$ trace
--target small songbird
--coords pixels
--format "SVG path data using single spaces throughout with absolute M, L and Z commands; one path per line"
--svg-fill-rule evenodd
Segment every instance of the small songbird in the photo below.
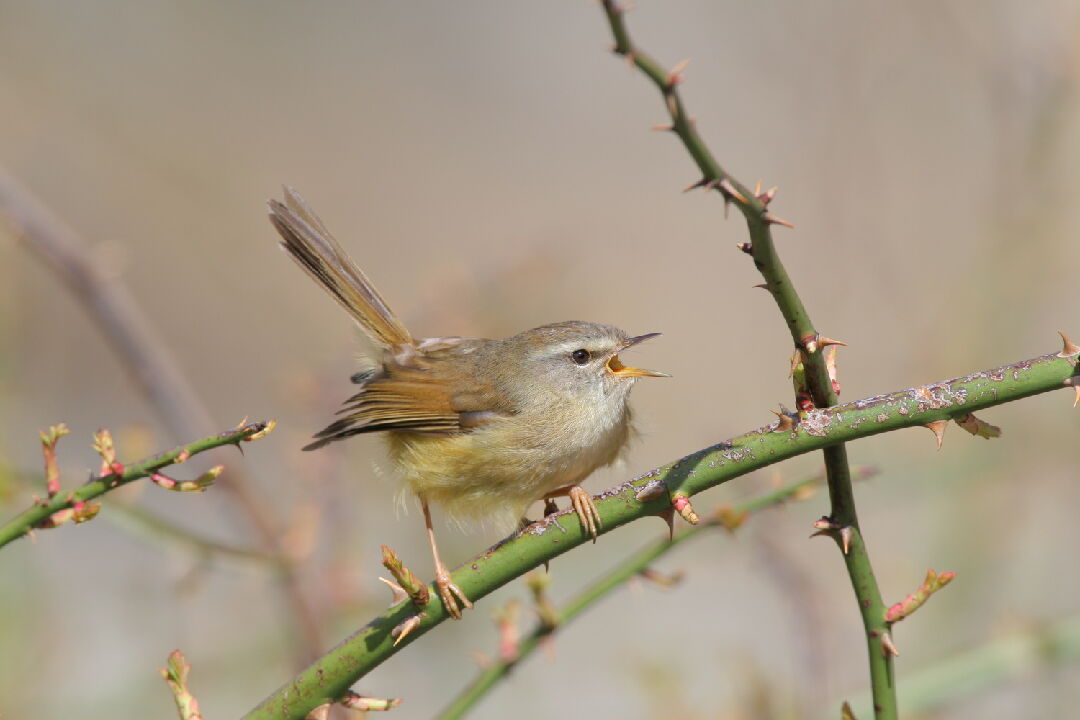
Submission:
M 473 604 L 454 583 L 436 548 L 429 504 L 437 503 L 458 520 L 505 518 L 518 520 L 532 501 L 568 496 L 584 528 L 595 538 L 601 520 L 591 497 L 579 485 L 591 472 L 616 460 L 633 433 L 628 395 L 638 377 L 669 377 L 666 373 L 624 366 L 617 354 L 658 333 L 629 337 L 619 328 L 591 322 L 570 321 L 541 326 L 504 339 L 450 337 L 415 339 L 296 191 L 286 186 L 283 201 L 269 200 L 270 219 L 283 238 L 281 245 L 308 274 L 344 307 L 382 355 L 352 378 L 360 388 L 347 401 L 341 417 L 316 435 L 306 451 L 361 433 L 385 431 L 391 459 L 421 503 L 434 562 L 438 592 L 450 616 L 460 618 L 459 602 L 467 608 Z

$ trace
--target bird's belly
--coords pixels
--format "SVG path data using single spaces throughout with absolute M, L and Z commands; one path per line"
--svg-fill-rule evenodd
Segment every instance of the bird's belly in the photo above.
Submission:
M 460 435 L 437 437 L 403 433 L 389 433 L 391 455 L 403 473 L 409 489 L 441 505 L 456 518 L 493 518 L 500 526 L 516 522 L 530 503 L 560 487 L 579 483 L 593 471 L 614 461 L 628 440 L 630 433 L 629 416 L 618 422 L 598 425 L 568 427 L 549 422 L 539 425 L 508 419 Z

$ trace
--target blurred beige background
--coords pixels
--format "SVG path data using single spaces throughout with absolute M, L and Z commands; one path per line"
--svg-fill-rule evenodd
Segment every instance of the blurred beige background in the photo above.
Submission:
M 130 290 L 205 403 L 219 431 L 246 416 L 279 419 L 274 435 L 222 460 L 248 476 L 291 535 L 325 648 L 385 607 L 378 544 L 390 544 L 424 576 L 431 576 L 419 513 L 396 514 L 379 442 L 367 437 L 311 456 L 298 450 L 345 398 L 358 344 L 346 316 L 279 252 L 263 204 L 284 182 L 299 187 L 417 335 L 498 335 L 574 317 L 665 335 L 634 353 L 635 362 L 673 372 L 674 380 L 642 383 L 633 394 L 645 434 L 624 468 L 597 474 L 593 490 L 768 421 L 778 401 L 790 405 L 787 331 L 748 259 L 735 249 L 746 229 L 714 196 L 678 192 L 696 178 L 691 161 L 672 136 L 647 130 L 666 118 L 654 89 L 612 54 L 602 12 L 594 3 L 298 1 L 167 2 L 0 0 L 0 164 L 92 244 L 99 262 Z M 775 212 L 799 228 L 776 233 L 783 257 L 821 332 L 852 343 L 840 353 L 843 397 L 850 400 L 1056 351 L 1058 328 L 1080 335 L 1077 293 L 1080 18 L 1075 2 L 741 3 L 643 0 L 628 21 L 639 45 L 670 65 L 690 57 L 683 94 L 715 154 L 741 181 L 780 185 Z M 622 589 L 557 640 L 555 661 L 533 657 L 479 707 L 474 717 L 766 718 L 835 716 L 838 701 L 867 686 L 861 625 L 833 544 L 806 538 L 828 501 L 820 496 L 755 519 L 734 538 L 716 534 L 673 553 L 659 567 L 689 573 L 678 589 Z M 237 717 L 290 677 L 297 648 L 276 581 L 260 564 L 204 557 L 121 522 L 124 513 L 108 508 L 91 524 L 41 533 L 0 553 L 0 715 L 6 718 L 172 717 L 171 700 L 155 669 L 179 646 L 195 666 L 192 682 L 208 718 Z M 887 602 L 911 592 L 928 567 L 959 572 L 959 580 L 896 631 L 898 683 L 959 651 L 1078 612 L 1077 415 L 1063 391 L 983 413 L 1006 434 L 990 443 L 951 429 L 941 452 L 921 428 L 852 445 L 852 461 L 879 465 L 881 476 L 857 488 L 863 524 Z M 74 433 L 60 445 L 66 483 L 76 484 L 97 461 L 88 444 L 95 428 L 111 427 L 126 461 L 190 438 L 173 438 L 72 293 L 7 231 L 0 233 L 0 403 L 5 517 L 24 506 L 31 489 L 11 487 L 11 477 L 40 468 L 37 430 L 64 420 Z M 385 664 L 356 687 L 365 694 L 406 698 L 396 717 L 430 717 L 474 674 L 471 651 L 493 651 L 492 610 L 526 590 L 517 582 Z M 1080 700 L 1076 665 L 1048 663 L 942 706 L 935 718 L 1062 717 Z M 253 533 L 226 491 L 179 497 L 150 487 L 126 491 L 125 498 L 201 535 L 253 547 Z M 639 522 L 553 563 L 553 594 L 564 599 L 632 549 L 662 535 L 660 522 Z M 817 470 L 818 457 L 806 457 L 707 493 L 698 508 L 734 501 Z M 445 556 L 456 565 L 498 538 L 441 528 Z M 201 457 L 175 474 L 190 476 L 209 463 Z

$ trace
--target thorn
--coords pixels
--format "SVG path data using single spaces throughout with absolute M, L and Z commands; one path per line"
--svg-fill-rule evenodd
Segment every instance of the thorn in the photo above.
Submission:
M 650 127 L 650 130 L 655 131 L 674 131 L 674 125 L 655 125 Z
M 666 488 L 663 482 L 649 482 L 636 493 L 635 498 L 638 502 L 644 503 L 658 498 L 664 494 Z
M 674 526 L 674 517 L 675 511 L 673 507 L 669 507 L 657 514 L 657 517 L 661 518 L 665 523 L 669 531 L 669 541 L 673 540 Z
M 842 705 L 841 712 L 841 720 L 857 720 L 848 702 L 844 701 Z
M 325 703 L 313 709 L 306 715 L 304 720 L 327 720 L 329 717 L 329 713 L 333 703 Z
M 747 203 L 746 199 L 735 187 L 728 178 L 723 178 L 719 180 L 718 185 L 726 195 L 743 204 Z
M 948 420 L 937 420 L 923 425 L 928 429 L 932 431 L 935 436 L 937 444 L 937 449 L 940 450 L 942 446 L 944 433 L 948 424 Z
M 823 348 L 829 346 L 848 346 L 848 343 L 838 340 L 833 339 L 823 336 L 819 335 L 817 339 L 818 345 Z
M 1065 333 L 1058 331 L 1063 341 L 1063 350 L 1057 354 L 1057 357 L 1065 358 L 1080 354 L 1080 347 L 1074 344 Z
M 683 189 L 682 192 L 685 193 L 695 189 L 704 187 L 710 183 L 711 181 L 706 178 L 702 178 L 697 181 Z
M 791 223 L 768 213 L 764 213 L 762 219 L 767 223 L 779 225 L 792 229 L 795 229 L 795 225 Z
M 761 186 L 762 184 L 760 180 L 755 181 L 755 187 L 754 194 L 755 196 L 759 196 L 761 192 Z
M 841 547 L 842 551 L 845 556 L 849 554 L 850 545 L 853 532 L 853 528 L 850 526 L 846 526 L 841 528 L 839 532 L 841 541 Z
M 772 431 L 777 433 L 784 432 L 789 432 L 794 430 L 796 424 L 794 418 L 781 406 L 781 411 L 769 410 L 778 417 L 777 425 L 776 429 Z
M 683 82 L 682 73 L 689 64 L 690 60 L 688 59 L 684 59 L 676 64 L 668 74 L 667 79 L 667 86 L 669 89 L 674 87 Z
M 399 604 L 409 598 L 408 593 L 399 585 L 391 580 L 379 576 L 378 579 L 389 587 L 392 593 L 392 599 L 389 608 Z
M 894 657 L 900 654 L 892 640 L 889 631 L 882 632 L 881 641 L 883 652 L 887 657 L 891 656 Z
M 391 637 L 394 638 L 393 646 L 395 647 L 405 639 L 413 630 L 420 625 L 423 617 L 423 613 L 419 613 L 411 616 L 401 623 L 393 628 L 391 632 Z
M 762 284 L 756 284 L 751 287 L 758 288 L 768 291 L 768 285 L 765 283 L 760 283 Z
M 697 525 L 700 520 L 694 509 L 691 502 L 687 496 L 683 495 L 676 495 L 673 499 L 672 503 L 675 510 L 685 521 L 692 525 Z

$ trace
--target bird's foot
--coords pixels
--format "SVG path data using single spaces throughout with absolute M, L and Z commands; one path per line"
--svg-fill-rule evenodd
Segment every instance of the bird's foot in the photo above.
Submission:
M 574 486 L 569 488 L 567 493 L 584 529 L 591 535 L 594 544 L 598 535 L 598 530 L 602 525 L 601 518 L 591 495 L 580 486 Z
M 449 573 L 444 566 L 436 569 L 435 583 L 439 595 L 449 615 L 454 619 L 461 619 L 462 615 L 461 605 L 466 609 L 473 609 L 473 604 L 461 589 L 452 581 Z

